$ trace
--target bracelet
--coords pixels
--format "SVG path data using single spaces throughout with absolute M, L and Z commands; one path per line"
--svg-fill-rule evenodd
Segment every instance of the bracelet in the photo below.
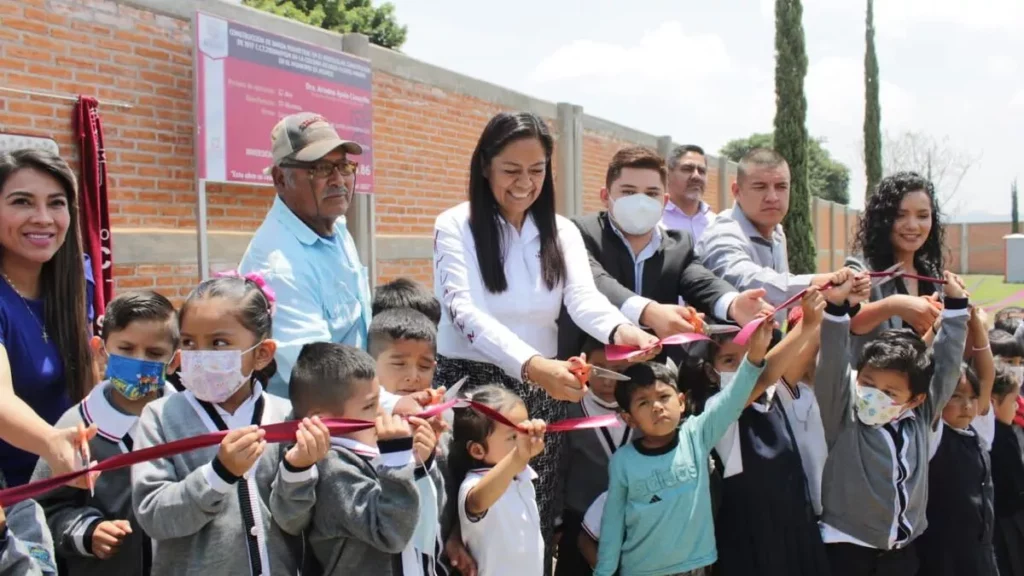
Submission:
M 529 358 L 522 364 L 521 373 L 521 380 L 524 384 L 529 385 L 537 385 L 534 381 L 530 380 L 528 376 L 528 368 L 530 364 L 533 359 L 540 355 L 534 355 Z
M 623 325 L 619 324 L 621 325 L 616 325 L 609 334 L 608 342 L 611 344 L 614 344 L 614 338 L 617 332 L 617 330 Z
M 972 351 L 975 352 L 979 352 L 987 350 L 990 350 L 990 344 L 991 343 L 987 344 L 983 347 L 973 347 L 972 345 Z

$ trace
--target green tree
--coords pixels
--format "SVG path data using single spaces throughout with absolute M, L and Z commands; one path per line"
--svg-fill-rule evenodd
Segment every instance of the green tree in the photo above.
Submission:
M 878 66 L 874 37 L 873 12 L 873 0 L 867 0 L 866 31 L 866 47 L 864 68 L 865 84 L 864 150 L 867 180 L 865 199 L 869 198 L 873 193 L 882 177 L 882 142 L 880 112 Z
M 242 4 L 307 24 L 340 33 L 359 33 L 367 35 L 371 43 L 395 50 L 399 50 L 406 40 L 407 28 L 396 21 L 394 5 L 386 2 L 375 8 L 369 0 L 244 0 Z
M 825 146 L 826 142 L 823 138 L 811 138 L 808 142 L 808 186 L 811 195 L 847 206 L 850 198 L 849 193 L 850 171 L 846 165 L 834 159 Z M 746 153 L 755 148 L 774 148 L 774 141 L 772 133 L 756 133 L 747 138 L 731 140 L 720 149 L 720 154 L 735 162 L 739 161 Z
M 1011 231 L 1014 235 L 1020 233 L 1019 226 L 1018 196 L 1017 180 L 1015 179 L 1011 187 L 1011 197 L 1012 201 L 1011 214 L 1012 221 L 1011 222 Z
M 790 270 L 797 274 L 813 273 L 816 268 L 816 251 L 810 215 L 810 197 L 808 185 L 808 133 L 805 125 L 807 105 L 804 89 L 804 82 L 808 65 L 802 21 L 802 0 L 776 0 L 776 33 L 775 37 L 776 63 L 775 83 L 776 89 L 776 113 L 774 121 L 775 150 L 787 159 L 791 173 L 791 185 L 789 210 L 783 224 L 787 236 Z

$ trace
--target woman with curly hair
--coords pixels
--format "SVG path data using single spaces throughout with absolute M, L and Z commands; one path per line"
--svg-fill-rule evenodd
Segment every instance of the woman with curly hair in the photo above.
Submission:
M 932 182 L 914 172 L 899 172 L 882 179 L 876 191 L 868 200 L 860 221 L 853 252 L 861 258 L 849 257 L 845 265 L 855 270 L 884 271 L 899 262 L 906 273 L 939 278 L 944 268 L 944 236 L 941 211 Z M 868 341 L 871 335 L 884 330 L 908 325 L 924 337 L 928 337 L 939 317 L 939 309 L 935 285 L 930 282 L 901 277 L 872 288 L 871 298 L 851 321 L 851 332 L 866 337 L 858 340 Z

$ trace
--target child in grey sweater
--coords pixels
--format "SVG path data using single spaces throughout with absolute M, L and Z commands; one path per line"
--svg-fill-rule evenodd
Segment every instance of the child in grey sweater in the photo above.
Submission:
M 292 370 L 289 385 L 289 395 L 297 417 L 335 417 L 375 421 L 377 427 L 331 439 L 331 451 L 316 465 L 318 480 L 316 485 L 276 482 L 271 498 L 271 510 L 276 522 L 289 534 L 299 534 L 305 530 L 308 544 L 324 575 L 371 574 L 375 576 L 402 575 L 401 553 L 411 541 L 419 519 L 420 496 L 415 481 L 416 464 L 428 464 L 435 453 L 436 438 L 429 422 L 413 417 L 406 420 L 379 409 L 380 386 L 376 377 L 374 360 L 362 350 L 335 343 L 310 343 L 303 347 Z
M 98 433 L 89 443 L 91 457 L 99 461 L 131 451 L 136 440 L 138 416 L 147 404 L 175 390 L 164 382 L 166 364 L 173 358 L 179 342 L 179 329 L 176 311 L 168 299 L 153 291 L 124 292 L 109 303 L 103 319 L 101 336 L 93 336 L 93 350 L 105 359 L 106 377 L 84 400 L 67 411 L 56 424 L 60 428 L 97 425 Z M 55 542 L 57 556 L 63 561 L 68 576 L 108 575 L 141 576 L 149 574 L 151 563 L 151 541 L 136 521 L 132 510 L 130 469 L 105 472 L 96 481 L 94 492 L 64 486 L 39 498 Z M 53 474 L 45 460 L 40 459 L 33 475 L 33 482 L 48 478 Z
M 228 431 L 218 448 L 210 447 L 138 464 L 132 467 L 132 500 L 138 524 L 155 542 L 151 575 L 196 576 L 289 576 L 297 574 L 301 541 L 284 533 L 272 521 L 269 504 L 272 483 L 311 483 L 315 476 L 316 451 L 327 452 L 329 434 L 322 423 L 301 422 L 296 444 L 281 463 L 280 449 L 267 450 L 261 426 L 285 421 L 292 410 L 287 400 L 263 392 L 263 386 L 275 370 L 271 320 L 272 299 L 255 280 L 233 277 L 206 280 L 195 289 L 182 306 L 179 319 L 181 336 L 180 371 L 185 391 L 162 398 L 146 406 L 140 418 L 136 450 L 211 432 Z
M 833 576 L 911 576 L 917 573 L 918 563 L 913 541 L 927 529 L 926 509 L 929 467 L 929 431 L 934 420 L 951 397 L 959 381 L 970 311 L 962 280 L 947 271 L 942 324 L 930 354 L 922 339 L 910 330 L 887 330 L 865 346 L 857 362 L 855 375 L 848 363 L 850 340 L 848 298 L 853 281 L 853 273 L 826 294 L 829 304 L 820 334 L 821 343 L 815 385 L 828 451 L 822 483 L 822 532 Z
M 57 574 L 53 543 L 41 508 L 34 500 L 24 500 L 5 509 L 0 508 L 0 576 L 52 576 Z

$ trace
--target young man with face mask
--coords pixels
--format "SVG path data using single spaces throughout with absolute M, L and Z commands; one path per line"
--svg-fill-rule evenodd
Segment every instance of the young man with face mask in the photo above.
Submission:
M 815 385 L 828 452 L 822 482 L 822 507 L 821 528 L 833 576 L 912 576 L 918 572 L 918 560 L 913 541 L 927 529 L 926 507 L 929 464 L 929 429 L 958 386 L 970 312 L 968 297 L 960 278 L 945 271 L 943 324 L 934 342 L 932 354 L 917 333 L 903 329 L 887 330 L 865 346 L 853 372 L 846 361 L 850 353 L 849 318 L 857 312 L 860 305 L 851 308 L 847 299 L 856 276 L 844 268 L 832 281 L 839 286 L 825 292 L 828 303 L 820 335 L 820 358 L 830 359 L 817 365 Z
M 619 151 L 612 159 L 607 170 L 605 187 L 599 192 L 606 211 L 574 219 L 587 247 L 597 288 L 632 321 L 652 330 L 660 337 L 694 331 L 692 313 L 678 304 L 681 297 L 707 315 L 744 324 L 769 307 L 761 300 L 764 290 L 752 290 L 739 293 L 728 283 L 715 277 L 696 260 L 693 249 L 693 239 L 689 232 L 665 229 L 660 223 L 667 198 L 665 191 L 666 171 L 664 160 L 653 150 L 643 147 L 630 147 Z M 578 354 L 583 344 L 583 336 L 564 312 L 559 321 L 559 357 L 568 357 Z

